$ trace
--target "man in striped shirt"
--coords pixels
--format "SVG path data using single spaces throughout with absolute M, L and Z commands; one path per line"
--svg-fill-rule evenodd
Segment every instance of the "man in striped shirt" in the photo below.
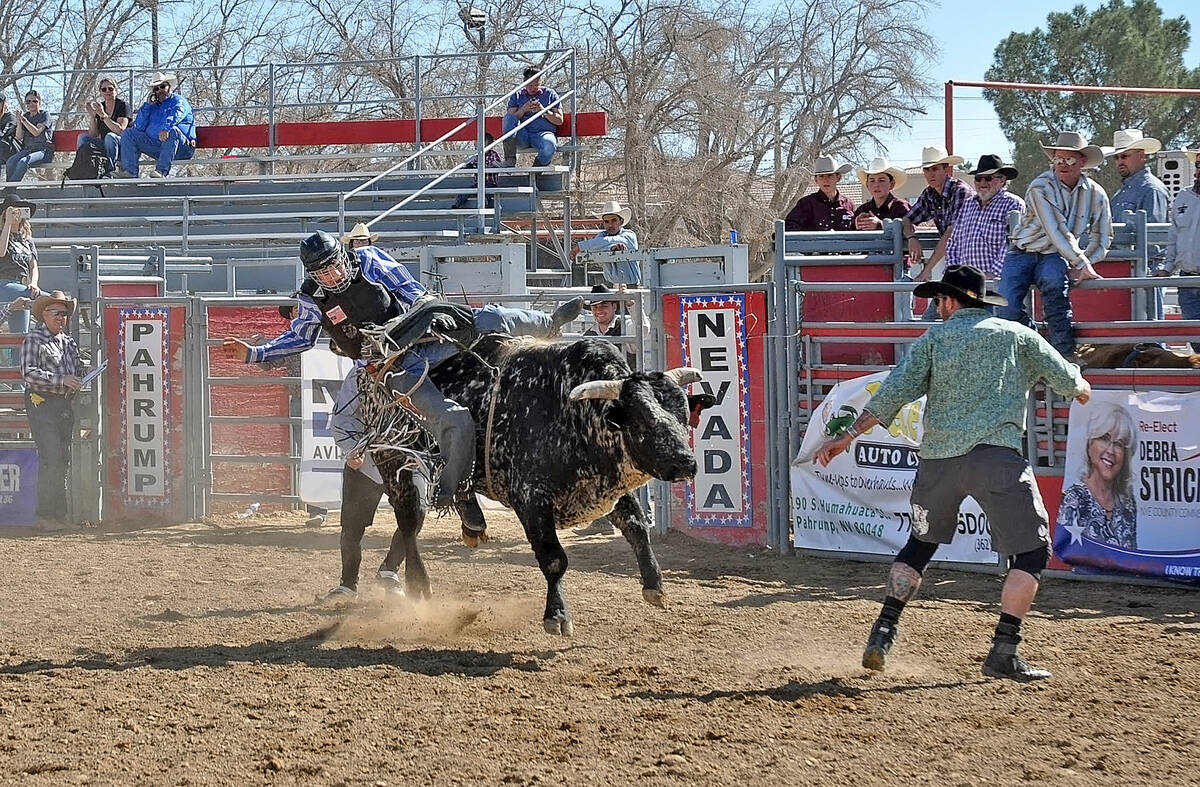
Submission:
M 1034 178 L 1025 195 L 1026 211 L 1012 238 L 1012 246 L 1005 259 L 998 291 L 1009 303 L 998 311 L 999 316 L 1033 326 L 1024 304 L 1030 285 L 1036 285 L 1041 293 L 1052 346 L 1070 360 L 1075 352 L 1073 317 L 1068 293 L 1070 285 L 1086 280 L 1102 278 L 1093 267 L 1106 255 L 1112 239 L 1112 226 L 1108 196 L 1103 188 L 1083 174 L 1084 169 L 1097 167 L 1105 160 L 1101 148 L 1090 144 L 1077 132 L 1060 132 L 1055 142 L 1041 146 L 1050 159 L 1051 169 Z
M 970 173 L 974 177 L 976 194 L 965 201 L 950 229 L 946 250 L 947 265 L 969 265 L 981 271 L 990 280 L 999 280 L 1007 252 L 1008 216 L 1013 211 L 1023 212 L 1025 207 L 1023 199 L 1006 191 L 1006 184 L 1020 174 L 1015 167 L 1005 165 L 999 156 L 989 154 L 980 157 L 977 168 Z

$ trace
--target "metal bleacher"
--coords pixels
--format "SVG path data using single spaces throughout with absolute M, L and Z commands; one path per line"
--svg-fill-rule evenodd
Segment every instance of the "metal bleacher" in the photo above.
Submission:
M 422 246 L 504 242 L 528 244 L 530 282 L 558 285 L 569 283 L 572 269 L 562 244 L 540 249 L 538 228 L 562 219 L 569 227 L 571 175 L 578 165 L 580 135 L 606 133 L 603 113 L 575 114 L 574 52 L 569 49 L 537 52 L 546 69 L 568 74 L 570 88 L 558 91 L 568 118 L 560 131 L 563 162 L 546 167 L 521 166 L 496 172 L 497 184 L 485 188 L 494 206 L 479 205 L 479 173 L 465 166 L 468 157 L 481 153 L 482 127 L 494 132 L 501 146 L 500 119 L 510 86 L 486 96 L 435 96 L 413 106 L 414 119 L 284 122 L 288 105 L 263 105 L 263 124 L 207 125 L 202 118 L 220 108 L 195 107 L 201 135 L 195 159 L 178 163 L 170 178 L 59 182 L 79 131 L 56 131 L 57 161 L 19 185 L 19 195 L 39 205 L 32 222 L 39 249 L 42 287 L 68 289 L 81 247 L 99 247 L 101 254 L 132 256 L 165 252 L 168 291 L 185 284 L 193 292 L 291 291 L 296 282 L 296 244 L 299 237 L 319 229 L 339 234 L 361 220 L 381 236 L 377 245 L 410 262 Z M 470 100 L 476 112 L 464 118 L 430 117 L 444 99 Z M 171 257 L 212 259 L 212 271 L 172 275 Z M 463 209 L 451 207 L 462 193 L 473 197 Z M 204 77 L 181 73 L 181 92 L 187 93 L 186 80 Z M 377 146 L 365 152 L 359 141 Z

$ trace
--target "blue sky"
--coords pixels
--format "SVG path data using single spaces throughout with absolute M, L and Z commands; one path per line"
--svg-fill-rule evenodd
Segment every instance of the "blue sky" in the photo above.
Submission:
M 941 142 L 944 138 L 944 109 L 941 88 L 947 80 L 979 81 L 992 63 L 995 46 L 1012 31 L 1027 32 L 1039 27 L 1044 28 L 1048 12 L 1068 10 L 1080 2 L 1017 0 L 995 3 L 947 0 L 940 9 L 932 8 L 925 23 L 931 35 L 942 43 L 941 59 L 930 70 L 931 80 L 937 84 L 936 95 L 926 106 L 926 115 L 912 118 L 912 130 L 900 129 L 892 139 L 886 141 L 889 159 L 901 166 L 912 166 L 920 162 L 921 146 Z M 981 90 L 974 88 L 955 88 L 955 152 L 970 161 L 985 153 L 1000 153 L 1007 158 L 1011 156 L 1011 147 L 1004 136 L 989 102 L 982 99 Z M 1200 4 L 1195 0 L 1157 0 L 1165 17 L 1187 17 L 1191 23 L 1191 45 L 1184 62 L 1192 68 L 1200 63 Z M 1081 0 L 1090 11 L 1103 4 L 1098 0 Z

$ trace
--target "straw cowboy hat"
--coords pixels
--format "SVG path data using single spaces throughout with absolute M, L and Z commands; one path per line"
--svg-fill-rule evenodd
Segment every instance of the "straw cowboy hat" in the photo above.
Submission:
M 944 145 L 933 145 L 931 146 L 926 146 L 922 148 L 922 160 L 920 166 L 922 169 L 941 164 L 957 165 L 965 162 L 964 158 L 956 155 L 950 155 Z
M 1141 129 L 1123 129 L 1113 132 L 1113 147 L 1102 147 L 1106 156 L 1110 156 L 1128 150 L 1143 150 L 1147 155 L 1159 152 L 1162 148 L 1162 143 L 1157 139 L 1149 137 L 1144 137 Z
M 4 195 L 3 201 L 0 205 L 0 220 L 2 220 L 5 213 L 9 207 L 18 208 L 28 208 L 30 212 L 31 217 L 36 214 L 37 207 L 35 203 L 28 201 L 19 199 L 15 193 L 9 192 Z
M 588 307 L 607 302 L 618 303 L 622 302 L 629 303 L 633 302 L 635 298 L 625 296 L 621 293 L 613 291 L 606 284 L 600 283 L 592 286 L 591 291 L 591 297 L 585 301 Z
M 148 83 L 151 88 L 163 84 L 170 84 L 173 86 L 177 85 L 177 78 L 174 73 L 155 72 Z
M 601 218 L 610 215 L 618 216 L 622 221 L 622 225 L 626 224 L 630 221 L 632 213 L 628 207 L 622 207 L 618 201 L 611 200 L 604 203 L 598 211 L 596 215 Z
M 952 295 L 965 301 L 973 306 L 1007 306 L 1007 300 L 995 292 L 985 289 L 986 280 L 984 274 L 975 267 L 964 265 L 949 265 L 946 269 L 940 281 L 923 282 L 915 287 L 914 293 L 917 297 L 930 298 L 936 295 Z
M 1200 157 L 1200 139 L 1199 141 L 1192 143 L 1196 149 L 1182 148 L 1181 151 L 1193 165 Z
M 852 166 L 850 163 L 840 164 L 834 156 L 820 156 L 814 161 L 812 169 L 814 175 L 832 174 L 843 175 L 851 170 Z
M 30 309 L 34 318 L 41 321 L 43 317 L 43 311 L 52 304 L 60 304 L 66 308 L 68 312 L 68 318 L 74 313 L 76 302 L 74 298 L 70 298 L 62 290 L 55 290 L 50 293 L 44 293 L 34 300 Z
M 367 240 L 372 244 L 380 238 L 379 233 L 371 232 L 365 223 L 355 223 L 355 225 L 352 230 L 342 237 L 342 242 L 347 245 L 354 240 Z
M 1048 158 L 1053 150 L 1068 150 L 1083 154 L 1085 160 L 1083 168 L 1094 168 L 1103 163 L 1104 153 L 1101 147 L 1089 144 L 1088 140 L 1078 132 L 1070 131 L 1059 132 L 1057 139 L 1049 144 L 1040 144 Z
M 976 168 L 968 173 L 973 176 L 978 175 L 989 175 L 1000 174 L 1009 180 L 1013 180 L 1018 177 L 1019 171 L 1013 166 L 1004 164 L 1000 156 L 989 154 L 980 156 Z
M 893 187 L 898 188 L 906 181 L 907 175 L 903 170 L 891 165 L 887 158 L 883 157 L 876 157 L 867 167 L 858 169 L 856 173 L 858 178 L 865 188 L 868 175 L 882 174 L 883 173 L 889 174 L 893 180 Z

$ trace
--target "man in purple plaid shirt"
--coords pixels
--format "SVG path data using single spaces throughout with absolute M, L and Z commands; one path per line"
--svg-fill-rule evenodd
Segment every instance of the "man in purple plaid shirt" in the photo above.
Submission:
M 999 280 L 1007 250 L 1008 218 L 1012 211 L 1024 212 L 1024 200 L 1006 190 L 1007 182 L 1014 179 L 1020 174 L 1015 167 L 1005 165 L 998 155 L 983 155 L 970 174 L 974 177 L 976 193 L 964 202 L 948 233 L 949 237 L 946 248 L 947 265 L 969 265 L 982 271 L 989 280 Z

